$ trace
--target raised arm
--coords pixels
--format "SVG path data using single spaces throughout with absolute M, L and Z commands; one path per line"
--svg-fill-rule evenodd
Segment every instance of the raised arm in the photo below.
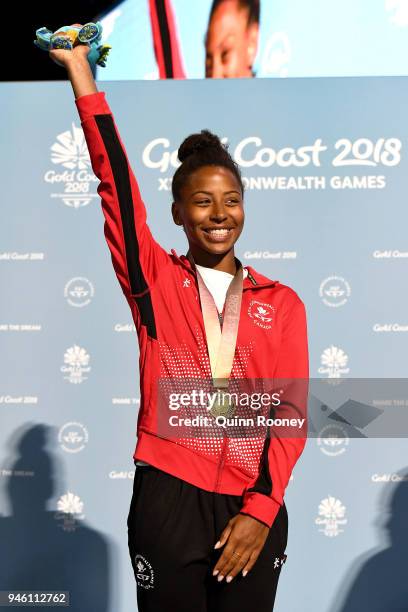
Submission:
M 148 292 L 158 274 L 170 262 L 170 256 L 154 239 L 146 222 L 146 209 L 135 177 L 130 165 L 111 110 L 105 98 L 105 92 L 98 91 L 87 58 L 89 50 L 88 45 L 80 44 L 71 51 L 63 50 L 53 50 L 48 54 L 58 64 L 65 67 L 75 95 L 75 101 L 89 152 L 93 171 L 100 181 L 97 190 L 101 198 L 102 209 L 105 219 L 104 232 L 111 254 L 112 262 L 119 282 L 126 297 L 138 297 L 137 304 L 140 310 L 145 302 L 142 296 Z
M 90 48 L 86 45 L 78 45 L 72 53 L 72 60 L 67 63 L 67 74 L 72 86 L 75 97 L 76 98 L 86 95 L 97 93 L 98 91 L 87 57 Z M 79 51 L 76 53 L 76 48 Z

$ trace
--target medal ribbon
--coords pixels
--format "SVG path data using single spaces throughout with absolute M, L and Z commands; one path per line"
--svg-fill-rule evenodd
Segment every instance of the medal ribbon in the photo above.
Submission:
M 228 388 L 228 380 L 231 372 L 237 339 L 243 288 L 243 268 L 241 263 L 235 258 L 239 264 L 236 273 L 229 286 L 226 294 L 223 325 L 221 329 L 217 308 L 213 298 L 196 266 L 190 251 L 188 251 L 187 257 L 196 271 L 204 323 L 210 360 L 213 383 L 216 388 Z

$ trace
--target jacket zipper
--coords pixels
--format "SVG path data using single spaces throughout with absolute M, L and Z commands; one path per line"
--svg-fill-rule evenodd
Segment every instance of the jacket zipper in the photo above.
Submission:
M 216 492 L 219 490 L 220 486 L 221 477 L 221 473 L 223 469 L 226 457 L 226 453 L 228 444 L 228 439 L 223 432 L 224 439 L 223 437 L 223 448 L 222 446 L 220 461 L 218 465 L 216 481 L 214 491 Z
M 217 473 L 215 485 L 214 492 L 218 491 L 220 487 L 221 475 L 225 462 L 226 457 L 226 453 L 228 445 L 228 440 L 223 431 L 223 445 L 221 451 L 220 460 L 217 469 Z M 258 285 L 248 270 L 248 276 L 253 284 L 252 286 L 247 287 L 243 287 L 243 292 L 247 289 L 261 289 L 266 285 Z M 225 309 L 225 302 L 224 307 L 222 313 L 218 313 L 218 316 L 221 328 L 222 330 L 223 317 Z M 178 258 L 180 262 L 187 270 L 195 275 L 195 271 L 184 263 L 180 258 Z M 280 281 L 272 281 L 271 284 L 272 286 Z

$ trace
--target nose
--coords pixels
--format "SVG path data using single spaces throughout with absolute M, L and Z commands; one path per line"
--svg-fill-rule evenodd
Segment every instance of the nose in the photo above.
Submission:
M 216 200 L 213 205 L 212 210 L 210 215 L 210 219 L 215 221 L 220 222 L 224 221 L 227 217 L 225 206 L 223 201 L 216 202 Z

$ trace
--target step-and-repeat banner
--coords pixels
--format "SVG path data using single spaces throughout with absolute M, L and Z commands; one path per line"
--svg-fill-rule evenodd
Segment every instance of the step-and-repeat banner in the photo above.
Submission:
M 69 82 L 1 84 L 2 137 L 0 147 L 2 182 L 0 265 L 2 296 L 0 303 L 1 374 L 0 387 L 0 590 L 62 590 L 70 592 L 72 611 L 125 612 L 136 609 L 135 584 L 128 554 L 126 522 L 132 491 L 139 393 L 139 346 L 131 315 L 115 275 L 104 236 L 100 199 Z M 207 127 L 224 138 L 244 173 L 246 222 L 235 251 L 243 264 L 294 288 L 307 306 L 311 377 L 340 385 L 342 380 L 403 380 L 407 374 L 407 158 L 406 154 L 408 93 L 406 78 L 385 78 L 105 82 L 103 86 L 146 203 L 149 224 L 156 239 L 170 251 L 187 252 L 185 234 L 172 222 L 170 187 L 178 145 L 187 134 Z M 331 436 L 323 435 L 325 425 L 315 427 L 289 483 L 285 497 L 289 515 L 289 539 L 276 602 L 276 610 L 328 612 L 348 612 L 364 609 L 381 612 L 405 609 L 408 598 L 406 578 L 407 448 L 404 426 L 386 436 L 349 435 L 346 419 L 338 415 Z M 392 408 L 402 415 L 408 408 L 406 398 L 391 391 L 377 394 L 376 411 Z M 358 412 L 360 429 L 374 417 Z

